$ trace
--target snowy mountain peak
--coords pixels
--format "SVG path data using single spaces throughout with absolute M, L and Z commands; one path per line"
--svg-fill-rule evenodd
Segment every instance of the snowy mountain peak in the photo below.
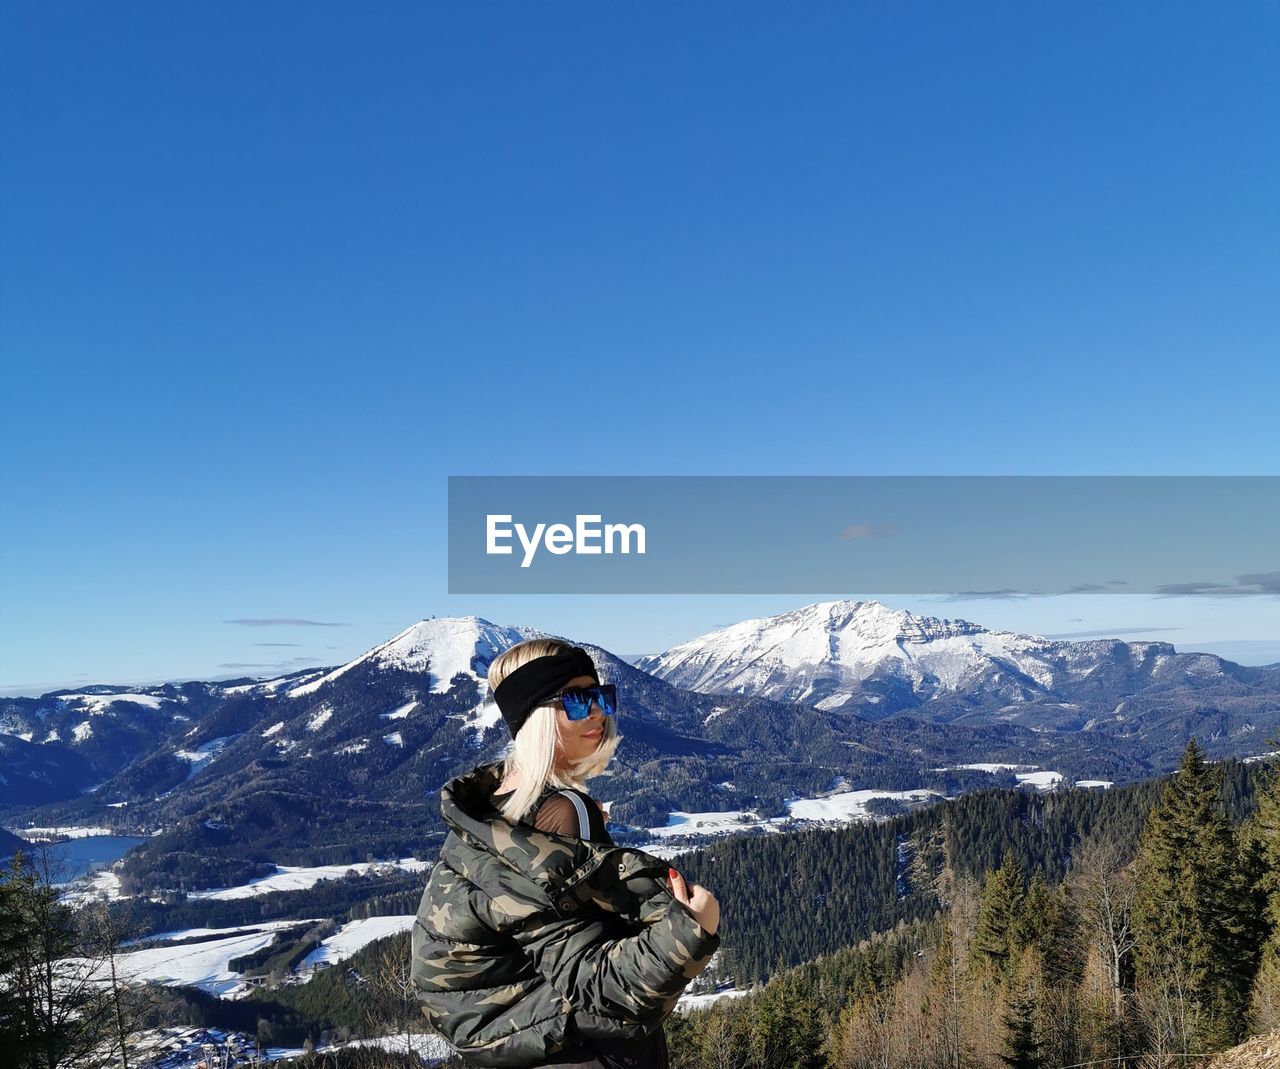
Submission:
M 841 600 L 811 604 L 781 615 L 745 623 L 767 625 L 775 631 L 793 627 L 807 630 L 817 628 L 849 638 L 855 637 L 870 646 L 902 641 L 925 642 L 940 638 L 981 633 L 985 629 L 968 621 L 919 616 L 903 609 L 894 609 L 876 601 Z
M 926 617 L 871 601 L 842 600 L 816 603 L 770 617 L 746 620 L 687 642 L 637 664 L 640 668 L 684 688 L 710 692 L 756 694 L 780 700 L 809 703 L 824 708 L 840 708 L 860 697 L 869 681 L 891 677 L 902 679 L 916 692 L 923 683 L 930 689 L 957 690 L 988 669 L 992 659 L 1044 648 L 1047 640 L 992 631 L 967 621 Z
M 432 693 L 447 693 L 452 679 L 459 674 L 468 675 L 484 686 L 484 676 L 474 669 L 473 665 L 485 666 L 499 653 L 514 644 L 537 635 L 531 628 L 499 626 L 476 616 L 431 618 L 412 625 L 390 639 L 343 666 L 289 691 L 288 697 L 302 697 L 313 693 L 326 684 L 360 666 L 416 672 L 430 672 Z

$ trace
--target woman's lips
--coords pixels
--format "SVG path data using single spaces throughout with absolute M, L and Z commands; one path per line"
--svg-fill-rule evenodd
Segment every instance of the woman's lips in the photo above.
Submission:
M 600 728 L 583 733 L 583 737 L 595 739 L 602 737 L 604 729 Z

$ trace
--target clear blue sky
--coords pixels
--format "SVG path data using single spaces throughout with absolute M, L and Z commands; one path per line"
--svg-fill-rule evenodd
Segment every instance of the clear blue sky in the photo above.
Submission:
M 643 653 L 795 599 L 464 599 L 445 596 L 444 482 L 448 474 L 1276 473 L 1280 10 L 1275 4 L 450 4 L 46 4 L 24 0 L 1 7 L 0 276 L 0 687 L 227 675 L 232 665 L 337 663 L 425 615 L 476 613 Z M 1168 626 L 1171 640 L 1280 642 L 1276 599 L 1197 599 L 1134 606 L 946 605 L 941 613 L 1045 632 Z M 343 626 L 225 624 L 232 619 L 301 619 Z

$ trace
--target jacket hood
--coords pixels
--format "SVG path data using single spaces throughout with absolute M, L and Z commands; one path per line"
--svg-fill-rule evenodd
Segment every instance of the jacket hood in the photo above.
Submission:
M 491 799 L 501 780 L 501 764 L 495 763 L 480 766 L 448 782 L 441 791 L 441 815 L 450 832 L 441 855 L 451 867 L 475 883 L 484 877 L 483 869 L 495 861 L 535 886 L 548 901 L 567 885 L 574 886 L 600 865 L 602 856 L 616 847 L 538 830 L 531 825 L 510 823 L 493 804 Z

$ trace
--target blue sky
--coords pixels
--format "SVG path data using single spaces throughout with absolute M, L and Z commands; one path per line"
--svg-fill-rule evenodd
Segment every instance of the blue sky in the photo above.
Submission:
M 405 4 L 106 5 L 18 2 L 0 10 L 0 357 L 0 687 L 228 675 L 233 666 L 339 662 L 425 615 L 475 613 L 646 653 L 735 618 L 789 608 L 797 599 L 449 598 L 445 592 L 445 493 L 448 474 L 1275 474 L 1280 150 L 1276 5 L 767 5 Z M 1175 644 L 1259 642 L 1252 659 L 1280 660 L 1277 599 L 1106 599 L 1098 607 L 994 602 L 944 606 L 940 614 L 1041 632 L 1168 627 Z M 231 619 L 296 619 L 342 626 L 226 624 Z

